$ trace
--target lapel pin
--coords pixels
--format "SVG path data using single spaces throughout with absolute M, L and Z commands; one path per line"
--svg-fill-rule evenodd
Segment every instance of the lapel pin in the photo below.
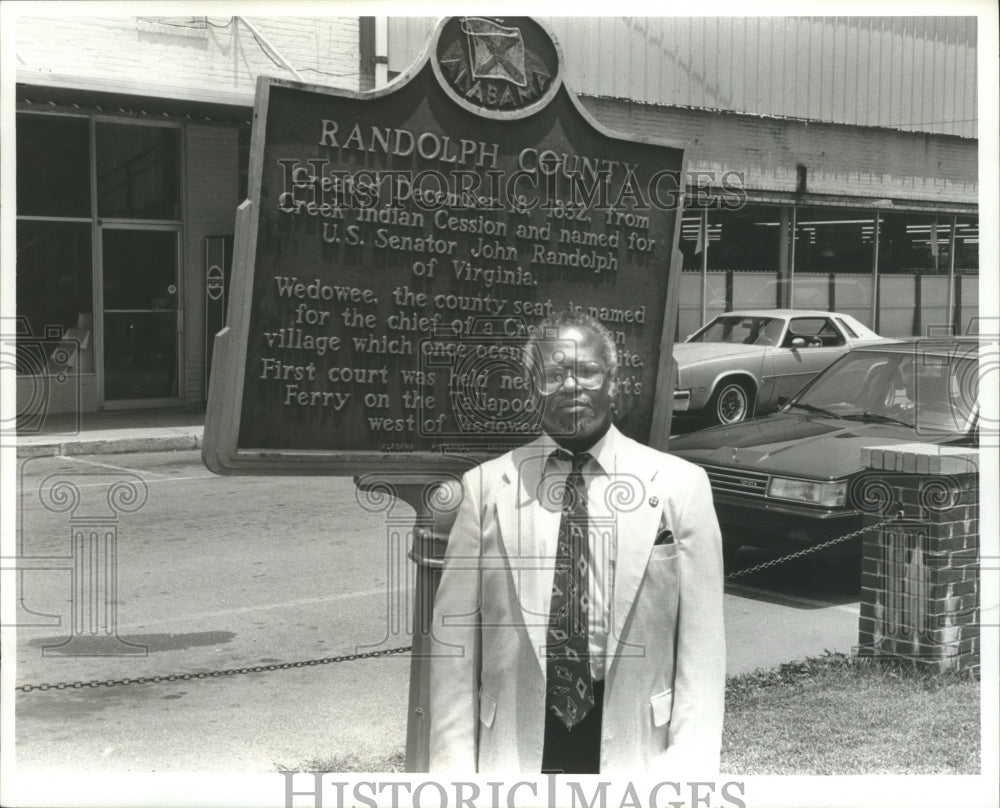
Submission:
M 659 500 L 658 498 L 654 496 L 649 499 L 649 504 L 651 507 L 655 507 L 659 504 Z

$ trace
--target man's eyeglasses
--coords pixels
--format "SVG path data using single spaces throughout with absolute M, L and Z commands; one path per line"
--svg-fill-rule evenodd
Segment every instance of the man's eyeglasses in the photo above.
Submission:
M 541 392 L 545 395 L 550 395 L 559 390 L 570 375 L 574 378 L 576 385 L 584 389 L 597 389 L 603 384 L 605 377 L 605 370 L 600 364 L 592 362 L 584 362 L 569 366 L 555 365 L 550 365 L 542 367 Z

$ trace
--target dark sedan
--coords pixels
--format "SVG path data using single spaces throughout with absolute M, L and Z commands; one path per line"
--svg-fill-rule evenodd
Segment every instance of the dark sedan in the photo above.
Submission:
M 818 543 L 859 528 L 872 503 L 865 484 L 875 479 L 861 467 L 862 448 L 919 442 L 943 445 L 976 445 L 978 416 L 979 342 L 959 338 L 946 340 L 917 340 L 857 348 L 840 358 L 785 404 L 778 413 L 749 422 L 712 428 L 670 439 L 670 452 L 705 467 L 711 481 L 728 557 L 743 545 L 789 550 Z

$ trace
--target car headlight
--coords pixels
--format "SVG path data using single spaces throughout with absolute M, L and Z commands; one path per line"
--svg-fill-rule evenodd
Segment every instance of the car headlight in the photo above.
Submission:
M 847 481 L 820 482 L 779 477 L 772 477 L 767 490 L 767 496 L 772 498 L 789 500 L 827 507 L 839 507 L 845 505 L 847 493 Z

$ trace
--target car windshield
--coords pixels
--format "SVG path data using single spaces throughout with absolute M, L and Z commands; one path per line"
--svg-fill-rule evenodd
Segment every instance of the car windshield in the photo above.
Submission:
M 784 320 L 777 318 L 758 316 L 737 316 L 727 315 L 718 317 L 688 341 L 693 342 L 743 344 L 776 345 L 780 340 L 784 325 Z
M 789 403 L 788 408 L 817 413 L 827 413 L 839 418 L 875 423 L 901 424 L 928 433 L 965 434 L 973 424 L 978 394 L 978 353 L 965 347 L 957 348 L 951 353 L 922 351 L 918 343 L 911 352 L 854 351 L 835 363 Z

